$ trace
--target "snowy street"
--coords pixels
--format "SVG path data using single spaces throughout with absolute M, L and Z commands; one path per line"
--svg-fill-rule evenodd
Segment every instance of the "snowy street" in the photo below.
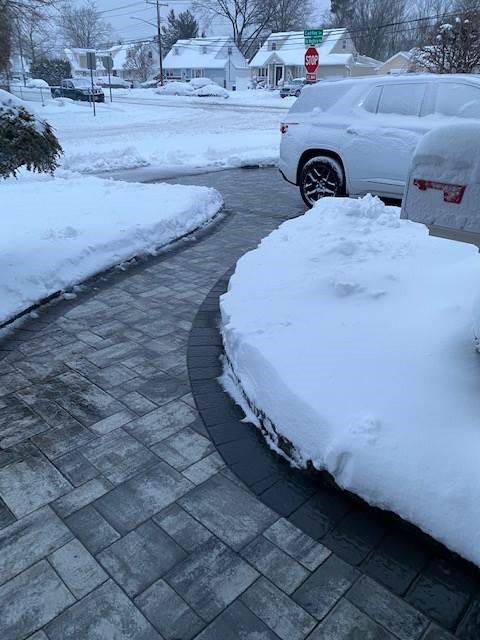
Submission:
M 158 171 L 158 175 L 171 173 L 172 167 L 181 171 L 239 167 L 245 164 L 273 165 L 277 161 L 280 138 L 279 124 L 289 105 L 289 100 L 273 99 L 275 106 L 264 100 L 235 104 L 233 99 L 228 101 L 211 99 L 154 96 L 146 99 L 138 90 L 124 95 L 125 91 L 120 91 L 120 96 L 114 95 L 114 102 L 96 105 L 98 117 L 94 118 L 88 104 L 59 99 L 47 102 L 45 107 L 32 102 L 41 117 L 47 118 L 57 132 L 65 153 L 61 164 L 66 169 L 88 173 L 136 168 L 148 166 Z

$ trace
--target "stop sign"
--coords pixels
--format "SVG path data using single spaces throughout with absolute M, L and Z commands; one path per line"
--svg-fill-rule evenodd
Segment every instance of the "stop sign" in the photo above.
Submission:
M 305 66 L 307 73 L 312 74 L 316 72 L 319 65 L 319 55 L 317 49 L 314 47 L 309 47 L 305 53 Z

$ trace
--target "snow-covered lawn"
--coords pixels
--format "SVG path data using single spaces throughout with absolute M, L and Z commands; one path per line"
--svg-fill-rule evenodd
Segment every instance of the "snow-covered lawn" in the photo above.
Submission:
M 372 504 L 394 511 L 480 566 L 480 356 L 474 349 L 472 327 L 472 305 L 480 280 L 480 258 L 475 247 L 429 237 L 424 226 L 400 220 L 400 211 L 369 196 L 361 200 L 325 199 L 303 217 L 285 223 L 240 260 L 221 304 L 226 351 L 247 398 L 270 419 L 277 431 L 295 445 L 296 462 L 302 466 L 310 459 L 318 469 L 327 469 L 341 486 L 353 491 Z
M 67 289 L 100 271 L 140 254 L 148 254 L 206 223 L 218 212 L 222 205 L 221 196 L 214 189 L 164 184 L 148 185 L 122 182 L 72 174 L 60 171 L 57 178 L 23 176 L 18 181 L 10 179 L 0 184 L 0 197 L 2 213 L 0 217 L 0 324 L 50 294 Z
M 65 153 L 61 162 L 64 169 L 90 173 L 146 167 L 154 168 L 158 177 L 196 170 L 214 170 L 256 163 L 264 165 L 275 164 L 278 158 L 280 138 L 279 124 L 287 108 L 279 109 L 234 106 L 227 100 L 212 98 L 185 98 L 170 96 L 163 97 L 151 92 L 155 99 L 149 100 L 134 98 L 139 91 L 144 97 L 148 90 L 135 90 L 130 93 L 119 89 L 120 94 L 129 94 L 131 102 L 115 102 L 96 105 L 97 117 L 93 117 L 89 104 L 60 99 L 48 101 L 43 108 L 40 103 L 28 103 L 41 117 L 46 118 L 55 129 Z

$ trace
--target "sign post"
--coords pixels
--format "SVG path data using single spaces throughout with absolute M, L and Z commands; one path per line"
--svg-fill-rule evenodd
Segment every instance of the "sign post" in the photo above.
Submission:
M 111 77 L 111 72 L 113 68 L 113 60 L 110 55 L 109 57 L 103 59 L 103 62 L 104 66 L 107 70 L 108 74 L 109 86 L 110 102 L 114 101 L 113 100 L 112 98 Z
M 88 51 L 86 55 L 87 59 L 87 68 L 90 69 L 91 83 L 91 99 L 93 107 L 93 112 L 95 118 L 96 112 L 94 94 L 94 89 L 93 72 L 94 68 L 96 71 L 96 54 L 92 51 Z
M 313 45 L 317 45 L 323 43 L 323 37 L 324 33 L 323 29 L 311 29 L 307 30 L 304 30 L 304 38 L 306 46 Z
M 312 46 L 307 49 L 305 53 L 305 66 L 307 77 L 307 81 L 312 82 L 316 82 L 316 72 L 318 68 L 319 64 L 319 56 L 318 52 L 316 48 Z

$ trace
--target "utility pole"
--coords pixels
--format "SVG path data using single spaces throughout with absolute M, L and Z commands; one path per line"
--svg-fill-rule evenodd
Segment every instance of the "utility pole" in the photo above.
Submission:
M 162 87 L 164 85 L 163 62 L 162 42 L 161 37 L 161 28 L 160 7 L 168 7 L 168 3 L 163 3 L 158 0 L 146 0 L 147 4 L 152 4 L 156 5 L 157 19 L 157 33 L 158 47 L 159 59 L 160 79 L 160 83 Z
M 18 37 L 18 42 L 20 54 L 20 60 L 22 72 L 23 82 L 23 83 L 26 88 L 26 77 L 24 65 L 23 49 L 22 42 L 22 36 L 19 21 L 17 17 L 16 22 Z

